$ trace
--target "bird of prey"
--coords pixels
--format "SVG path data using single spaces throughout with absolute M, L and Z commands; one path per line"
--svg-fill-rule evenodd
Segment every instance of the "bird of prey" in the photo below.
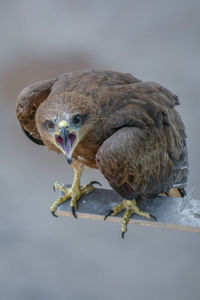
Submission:
M 127 224 L 132 214 L 137 214 L 150 219 L 154 217 L 139 208 L 140 199 L 144 198 L 148 199 L 161 194 L 169 195 L 173 192 L 179 197 L 184 196 L 187 181 L 188 167 L 186 136 L 183 123 L 175 107 L 179 102 L 178 97 L 170 91 L 157 83 L 141 81 L 129 73 L 125 74 L 118 72 L 103 70 L 85 70 L 76 72 L 62 74 L 55 78 L 37 82 L 23 89 L 17 100 L 17 116 L 23 130 L 32 141 L 40 145 L 46 145 L 49 150 L 53 150 L 63 154 L 74 169 L 74 178 L 71 188 L 67 188 L 58 183 L 54 183 L 54 188 L 63 191 L 64 195 L 55 201 L 49 210 L 56 216 L 57 206 L 71 198 L 70 206 L 75 217 L 78 201 L 83 194 L 87 194 L 94 190 L 93 181 L 81 188 L 80 179 L 84 166 L 99 169 L 108 181 L 111 187 L 125 199 L 105 216 L 114 215 L 125 209 L 122 224 L 122 238 L 127 230 Z

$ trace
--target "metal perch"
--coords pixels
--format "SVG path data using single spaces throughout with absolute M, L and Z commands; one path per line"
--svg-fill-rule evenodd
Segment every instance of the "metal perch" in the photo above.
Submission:
M 158 197 L 150 200 L 142 200 L 138 203 L 140 207 L 156 217 L 157 221 L 151 221 L 138 216 L 133 214 L 128 224 L 136 224 L 146 226 L 184 230 L 187 231 L 200 232 L 200 201 L 187 198 Z M 94 191 L 87 195 L 82 196 L 79 201 L 78 208 L 76 212 L 78 218 L 81 218 L 95 220 L 104 220 L 104 216 L 116 205 L 122 201 L 122 197 L 112 190 L 96 188 Z M 72 216 L 70 204 L 70 201 L 68 201 L 58 207 L 57 214 L 60 216 Z M 122 219 L 122 212 L 118 216 L 111 216 L 105 221 L 109 221 L 121 223 Z

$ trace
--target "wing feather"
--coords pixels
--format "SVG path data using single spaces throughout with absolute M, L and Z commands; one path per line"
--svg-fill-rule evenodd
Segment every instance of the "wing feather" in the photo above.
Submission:
M 175 171 L 174 164 L 177 162 L 171 158 L 168 151 L 168 140 L 164 127 L 160 128 L 149 128 L 145 130 L 133 127 L 125 127 L 118 130 L 103 143 L 98 152 L 96 157 L 97 165 L 109 182 L 113 189 L 114 189 L 124 197 L 128 199 L 132 199 L 138 196 L 147 196 L 154 195 L 169 191 L 178 178 L 179 184 L 184 178 L 184 174 L 179 172 L 179 177 L 175 178 Z M 180 159 L 184 152 L 183 147 L 178 149 L 179 155 L 178 159 Z M 174 136 L 172 137 L 176 139 L 178 137 Z
M 52 87 L 56 80 L 56 78 L 51 79 L 38 82 L 37 82 L 29 86 L 22 90 L 17 99 L 16 111 L 17 117 L 25 134 L 33 141 L 38 144 L 42 145 L 44 144 L 40 136 L 35 123 L 35 115 L 38 108 L 41 103 L 47 98 L 51 91 Z

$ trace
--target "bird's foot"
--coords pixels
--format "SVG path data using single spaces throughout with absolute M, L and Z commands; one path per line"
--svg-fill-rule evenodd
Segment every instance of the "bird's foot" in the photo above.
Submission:
M 122 238 L 124 239 L 125 234 L 127 230 L 127 225 L 129 221 L 132 214 L 136 214 L 146 218 L 148 219 L 152 219 L 156 221 L 156 218 L 149 213 L 145 211 L 143 211 L 137 206 L 136 201 L 137 200 L 124 200 L 118 205 L 117 205 L 105 216 L 104 221 L 108 216 L 112 215 L 112 216 L 116 215 L 123 210 L 125 210 L 125 212 L 123 216 L 122 225 L 122 230 L 121 235 L 122 233 Z
M 81 187 L 77 185 L 73 186 L 70 188 L 68 188 L 63 185 L 56 182 L 53 186 L 54 191 L 59 190 L 64 193 L 64 195 L 60 197 L 54 202 L 50 208 L 51 213 L 57 218 L 56 211 L 58 207 L 58 206 L 62 204 L 71 198 L 70 204 L 72 211 L 72 213 L 76 219 L 77 217 L 75 212 L 78 206 L 78 202 L 82 195 L 84 195 L 88 194 L 94 190 L 96 188 L 92 185 L 97 184 L 101 185 L 99 182 L 93 181 L 89 183 L 82 187 Z

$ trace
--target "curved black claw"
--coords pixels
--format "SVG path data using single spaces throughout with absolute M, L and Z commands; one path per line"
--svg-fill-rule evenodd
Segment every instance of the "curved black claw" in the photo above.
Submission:
M 98 184 L 100 186 L 102 186 L 102 184 L 97 181 L 92 181 L 88 184 L 93 184 L 91 185 Z
M 157 218 L 154 216 L 150 214 L 150 217 L 155 221 L 157 221 Z
M 111 210 L 110 210 L 108 214 L 104 217 L 104 221 L 115 211 Z
M 125 235 L 126 232 L 122 231 L 121 234 L 122 239 L 124 239 Z
M 75 214 L 75 209 L 73 205 L 71 209 L 73 216 L 77 219 L 78 219 L 76 213 Z
M 51 212 L 54 217 L 58 217 L 58 215 L 56 215 L 55 211 L 51 211 Z

